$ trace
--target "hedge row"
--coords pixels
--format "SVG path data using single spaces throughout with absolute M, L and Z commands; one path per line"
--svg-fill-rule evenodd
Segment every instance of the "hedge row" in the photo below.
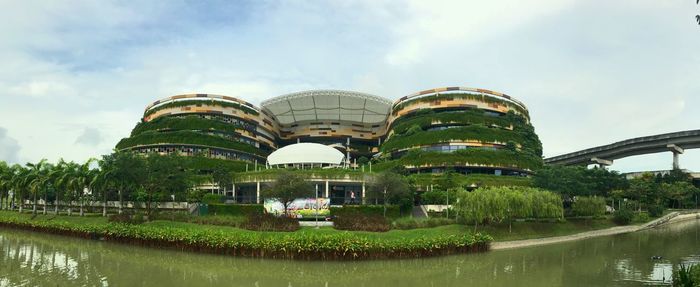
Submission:
M 451 166 L 484 165 L 491 165 L 499 167 L 509 167 L 533 170 L 542 167 L 543 163 L 541 158 L 533 156 L 523 153 L 506 150 L 496 150 L 496 151 L 480 149 L 468 149 L 455 151 L 451 153 L 429 152 L 414 150 L 410 151 L 404 156 L 398 159 L 379 163 L 373 166 L 375 171 L 387 170 L 400 166 L 420 166 L 424 165 L 437 166 Z
M 183 107 L 188 106 L 213 106 L 228 107 L 238 109 L 244 112 L 249 114 L 258 115 L 258 112 L 248 107 L 242 105 L 238 103 L 227 102 L 214 100 L 184 100 L 180 101 L 176 101 L 167 103 L 151 109 L 144 113 L 144 118 L 160 110 L 171 108 Z
M 252 145 L 236 141 L 232 141 L 222 137 L 209 135 L 191 131 L 174 131 L 170 132 L 148 132 L 140 134 L 136 136 L 122 139 L 116 146 L 117 149 L 123 149 L 140 145 L 159 144 L 189 144 L 210 146 L 236 150 L 262 156 L 266 156 L 266 153 Z
M 12 227 L 45 232 L 155 247 L 162 247 L 193 251 L 249 257 L 319 260 L 347 260 L 421 257 L 483 251 L 488 250 L 491 237 L 482 233 L 466 234 L 459 236 L 455 235 L 392 239 L 384 239 L 366 236 L 360 233 L 347 232 L 327 233 L 299 232 L 259 232 L 230 228 L 210 228 L 193 225 L 142 224 L 138 225 L 119 223 L 80 223 L 64 221 L 60 217 L 49 220 L 33 220 L 30 215 L 4 211 L 0 219 L 0 226 Z
M 486 143 L 500 142 L 504 144 L 508 142 L 523 143 L 524 139 L 520 134 L 513 131 L 495 128 L 491 128 L 476 125 L 433 131 L 421 131 L 408 135 L 395 135 L 390 138 L 379 147 L 383 152 L 388 152 L 416 146 L 449 142 L 452 140 L 474 140 Z
M 487 96 L 480 94 L 469 93 L 465 92 L 466 93 L 455 94 L 457 93 L 443 94 L 438 94 L 434 96 L 422 97 L 411 100 L 404 102 L 397 106 L 393 108 L 393 113 L 396 113 L 401 110 L 405 107 L 414 103 L 419 102 L 430 102 L 435 101 L 452 99 L 459 98 L 464 98 L 473 100 L 477 100 L 486 103 L 490 103 L 504 105 L 511 109 L 515 110 L 524 115 L 529 116 L 528 111 L 524 109 L 519 106 L 505 100 L 498 99 L 491 96 Z
M 264 206 L 261 204 L 233 204 L 229 205 L 225 204 L 208 204 L 208 209 L 209 214 L 214 215 L 244 216 L 247 216 L 253 214 L 264 214 Z
M 243 128 L 235 124 L 227 123 L 218 120 L 201 118 L 196 116 L 189 116 L 185 117 L 160 117 L 148 122 L 139 122 L 134 128 L 131 133 L 132 137 L 148 131 L 180 130 L 206 130 L 219 131 L 229 133 L 235 133 L 237 129 Z
M 384 205 L 347 205 L 342 207 L 330 207 L 330 212 L 331 216 L 351 216 L 355 214 L 361 214 L 367 216 L 373 216 L 377 215 L 382 216 L 384 213 Z M 401 211 L 399 205 L 387 205 L 386 208 L 386 216 L 393 219 L 401 217 Z
M 512 124 L 516 124 L 503 117 L 498 117 L 488 116 L 484 114 L 484 111 L 476 109 L 466 109 L 458 112 L 443 112 L 439 113 L 431 112 L 413 116 L 405 116 L 400 118 L 392 124 L 391 130 L 396 134 L 403 134 L 410 128 L 415 125 L 420 126 L 424 130 L 433 125 L 433 122 L 439 121 L 444 124 L 449 123 L 456 123 L 489 126 L 495 125 L 501 127 L 508 127 Z

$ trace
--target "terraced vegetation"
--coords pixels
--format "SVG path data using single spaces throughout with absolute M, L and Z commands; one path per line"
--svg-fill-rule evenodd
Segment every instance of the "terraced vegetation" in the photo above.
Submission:
M 182 100 L 180 101 L 175 101 L 166 103 L 155 107 L 150 109 L 144 113 L 144 118 L 156 112 L 164 109 L 181 107 L 192 106 L 218 106 L 228 108 L 234 108 L 242 111 L 246 113 L 254 115 L 258 115 L 258 112 L 250 108 L 245 106 L 238 103 L 230 102 L 226 101 L 210 100 Z
M 186 144 L 231 149 L 265 157 L 267 153 L 253 146 L 248 144 L 230 140 L 223 137 L 205 134 L 191 131 L 181 130 L 162 133 L 158 132 L 145 132 L 132 137 L 122 139 L 115 147 L 120 150 L 132 147 L 144 145 L 163 144 Z

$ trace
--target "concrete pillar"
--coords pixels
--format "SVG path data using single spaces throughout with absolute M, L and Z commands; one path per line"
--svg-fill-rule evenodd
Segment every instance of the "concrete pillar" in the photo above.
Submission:
M 362 204 L 366 204 L 366 185 L 364 181 L 362 183 L 362 195 L 361 193 L 362 199 Z
M 684 149 L 674 144 L 668 144 L 667 147 L 673 154 L 673 170 L 680 169 L 679 164 L 679 155 L 683 153 L 684 153 Z
M 672 168 L 675 170 L 680 169 L 679 164 L 679 153 L 675 153 L 674 151 L 673 156 L 673 163 Z
M 612 165 L 613 163 L 613 161 L 595 157 L 593 158 L 591 158 L 590 162 L 594 164 L 598 164 L 599 167 L 603 169 L 604 169 L 608 166 Z
M 236 202 L 237 204 L 236 189 L 235 183 L 232 183 L 232 196 L 235 204 Z
M 256 203 L 260 204 L 260 189 L 261 191 L 260 181 L 257 181 L 256 184 Z
M 330 192 L 329 187 L 329 182 L 327 179 L 325 182 L 325 197 L 327 198 L 331 197 L 329 195 Z

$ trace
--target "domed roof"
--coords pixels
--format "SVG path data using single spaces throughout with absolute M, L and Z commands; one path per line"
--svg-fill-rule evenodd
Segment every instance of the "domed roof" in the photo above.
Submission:
M 282 124 L 292 124 L 296 122 L 332 120 L 335 121 L 347 121 L 368 124 L 381 123 L 385 122 L 390 112 L 392 102 L 390 100 L 364 93 L 350 91 L 334 90 L 311 90 L 284 95 L 261 102 L 261 107 L 273 115 L 278 122 Z
M 344 154 L 334 148 L 322 144 L 314 143 L 298 143 L 286 146 L 279 149 L 270 154 L 267 158 L 268 164 L 273 165 L 298 164 L 327 164 L 340 165 L 344 158 Z

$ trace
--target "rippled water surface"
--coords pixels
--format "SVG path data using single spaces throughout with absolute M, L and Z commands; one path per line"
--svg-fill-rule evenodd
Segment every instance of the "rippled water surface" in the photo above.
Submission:
M 0 229 L 0 286 L 268 286 L 394 286 L 401 287 L 424 286 L 635 286 L 668 284 L 675 264 L 700 262 L 700 221 L 694 220 L 643 232 L 598 238 L 553 245 L 466 255 L 424 259 L 354 262 L 310 262 L 250 259 L 141 248 L 133 246 L 13 230 Z M 654 255 L 663 256 L 662 260 L 651 260 Z

